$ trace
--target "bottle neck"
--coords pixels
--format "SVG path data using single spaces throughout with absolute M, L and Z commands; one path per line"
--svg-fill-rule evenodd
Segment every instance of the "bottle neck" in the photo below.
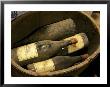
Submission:
M 84 55 L 76 56 L 72 57 L 72 61 L 77 62 L 78 61 L 87 59 L 89 55 L 87 54 L 82 54 Z
M 73 40 L 66 40 L 61 42 L 61 46 L 63 47 L 73 44 L 77 43 L 77 40 L 75 39 L 71 39 Z
M 71 58 L 72 63 L 77 62 L 83 59 L 82 58 L 81 56 L 75 56 Z
M 73 43 L 69 40 L 67 41 L 62 41 L 60 44 L 61 47 L 64 47 L 72 44 Z

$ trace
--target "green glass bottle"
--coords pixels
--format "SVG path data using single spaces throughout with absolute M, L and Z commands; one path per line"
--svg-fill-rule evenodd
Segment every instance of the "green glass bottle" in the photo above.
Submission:
M 27 69 L 34 71 L 38 73 L 42 73 L 51 72 L 57 70 L 65 69 L 80 61 L 86 59 L 88 56 L 88 54 L 83 54 L 85 55 L 75 56 L 56 56 L 50 59 L 44 61 L 38 62 L 31 64 L 27 65 Z
M 73 42 L 73 40 L 71 41 L 72 40 L 60 41 L 54 41 L 48 40 L 40 41 L 26 45 L 12 49 L 11 52 L 12 50 L 11 54 L 11 58 L 12 58 L 18 63 L 21 65 L 24 65 L 35 62 L 36 61 L 40 61 L 45 60 L 55 55 L 59 52 L 59 50 L 63 49 L 61 48 L 67 46 L 73 43 L 76 43 L 77 42 L 75 38 Z

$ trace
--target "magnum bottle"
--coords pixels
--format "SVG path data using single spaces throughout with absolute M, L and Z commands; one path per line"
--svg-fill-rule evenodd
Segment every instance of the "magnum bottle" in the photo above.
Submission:
M 60 40 L 64 38 L 65 37 L 71 36 L 71 35 L 75 34 L 75 28 L 76 26 L 74 22 L 70 17 L 69 19 L 68 19 L 61 21 L 48 25 L 45 26 L 36 31 L 32 33 L 28 36 L 22 40 L 16 43 L 16 45 L 15 43 L 13 47 L 16 47 L 31 43 L 33 42 L 45 40 L 54 40 L 52 41 L 56 40 Z
M 40 41 L 26 45 L 12 49 L 11 52 L 12 50 L 11 56 L 15 61 L 21 65 L 27 64 L 39 61 L 45 60 L 53 56 L 58 53 L 61 48 L 69 45 L 73 43 L 76 43 L 77 42 L 76 39 L 71 39 L 73 40 L 61 41 L 54 41 L 48 40 Z
M 83 54 L 85 55 L 75 56 L 71 57 L 73 56 L 56 56 L 50 59 L 43 61 L 31 64 L 27 65 L 27 67 L 29 70 L 36 71 L 38 73 L 42 73 L 49 72 L 57 70 L 65 69 L 71 66 L 75 63 L 85 59 L 88 57 L 88 54 Z
M 87 35 L 84 33 L 80 33 L 75 35 L 64 39 L 64 41 L 71 40 L 73 38 L 77 40 L 77 43 L 76 44 L 72 44 L 65 47 L 61 49 L 61 51 L 56 55 L 65 55 L 73 53 L 79 50 L 83 49 L 83 48 L 88 46 L 89 42 Z

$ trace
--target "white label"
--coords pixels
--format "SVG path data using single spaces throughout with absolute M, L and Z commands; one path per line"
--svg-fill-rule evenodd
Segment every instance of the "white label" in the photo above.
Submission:
M 71 40 L 72 38 L 76 38 L 78 42 L 75 44 L 69 45 L 68 48 L 68 53 L 72 53 L 84 47 L 84 42 L 82 36 L 79 34 L 75 34 L 77 35 L 64 39 L 65 40 Z
M 38 57 L 38 53 L 36 48 L 36 44 L 34 43 L 26 45 L 16 48 L 17 50 L 17 54 L 19 61 L 27 60 L 33 58 Z
M 48 60 L 36 63 L 33 63 L 35 69 L 37 73 L 41 73 L 53 71 L 55 70 L 55 66 L 53 60 L 51 59 Z

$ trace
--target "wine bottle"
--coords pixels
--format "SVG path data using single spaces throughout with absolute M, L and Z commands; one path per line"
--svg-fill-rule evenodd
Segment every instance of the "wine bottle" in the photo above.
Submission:
M 75 38 L 74 40 L 70 41 L 72 40 L 62 41 L 54 41 L 48 40 L 40 41 L 26 45 L 12 49 L 11 52 L 12 50 L 11 56 L 15 61 L 21 65 L 31 63 L 37 61 L 45 60 L 53 56 L 58 53 L 61 48 L 69 45 L 73 43 L 76 43 L 77 42 Z
M 43 61 L 31 64 L 28 64 L 27 67 L 28 70 L 36 71 L 38 73 L 42 73 L 49 72 L 57 70 L 65 69 L 71 66 L 75 63 L 85 59 L 88 57 L 88 54 L 83 54 L 85 55 L 75 56 L 71 57 L 73 56 L 56 56 L 50 59 Z
M 75 28 L 76 26 L 74 22 L 71 18 L 64 20 L 48 25 L 47 25 L 43 27 L 38 30 L 38 29 L 34 32 L 33 32 L 25 38 L 23 40 L 19 41 L 12 46 L 15 47 L 16 47 L 31 43 L 33 42 L 45 40 L 60 40 L 64 38 L 65 37 L 71 36 L 71 35 L 75 34 Z
M 83 48 L 88 46 L 89 42 L 87 35 L 84 33 L 80 33 L 78 34 L 77 34 L 73 36 L 66 38 L 63 40 L 65 41 L 73 39 L 73 38 L 77 40 L 77 43 L 76 44 L 72 44 L 65 47 L 61 49 L 61 51 L 56 55 L 65 55 L 73 53 Z

